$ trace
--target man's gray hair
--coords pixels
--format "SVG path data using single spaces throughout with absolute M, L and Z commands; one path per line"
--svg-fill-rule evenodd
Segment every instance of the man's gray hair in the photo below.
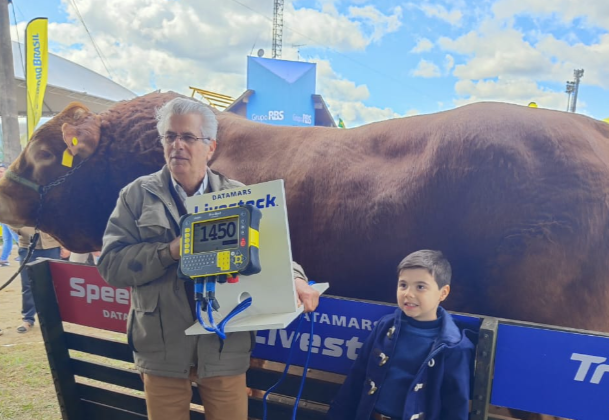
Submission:
M 196 100 L 183 97 L 177 97 L 166 103 L 156 111 L 157 130 L 162 137 L 165 133 L 170 117 L 174 115 L 197 114 L 201 116 L 203 121 L 201 128 L 201 133 L 202 137 L 207 137 L 216 140 L 217 134 L 218 123 L 214 113 L 211 108 Z

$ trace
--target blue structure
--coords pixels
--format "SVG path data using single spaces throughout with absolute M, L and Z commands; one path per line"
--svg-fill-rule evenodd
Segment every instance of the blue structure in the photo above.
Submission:
M 247 77 L 247 91 L 225 110 L 245 116 L 250 120 L 264 123 L 287 126 L 324 126 L 337 127 L 321 96 L 315 94 L 316 80 L 316 64 L 303 62 L 261 58 L 249 56 L 248 60 Z

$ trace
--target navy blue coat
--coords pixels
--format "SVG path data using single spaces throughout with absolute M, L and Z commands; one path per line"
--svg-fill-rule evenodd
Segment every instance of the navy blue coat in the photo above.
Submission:
M 407 392 L 402 416 L 402 420 L 467 420 L 469 411 L 470 379 L 474 357 L 474 345 L 455 324 L 450 315 L 441 306 L 438 313 L 442 319 L 440 332 L 430 352 L 419 369 L 411 387 Z M 398 309 L 394 313 L 381 318 L 364 344 L 350 372 L 328 412 L 327 420 L 369 420 L 372 414 L 393 355 L 400 330 L 402 310 Z

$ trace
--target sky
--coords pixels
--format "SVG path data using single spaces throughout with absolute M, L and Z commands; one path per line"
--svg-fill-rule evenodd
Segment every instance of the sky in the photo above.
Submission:
M 599 119 L 609 118 L 609 0 L 420 0 L 416 2 L 385 0 L 285 0 L 281 59 L 317 62 L 317 93 L 322 95 L 335 119 L 342 118 L 348 128 L 385 119 L 439 112 L 475 102 L 498 101 L 526 105 L 533 101 L 540 107 L 565 111 L 567 106 L 566 82 L 574 80 L 574 69 L 584 69 L 577 102 L 577 112 Z M 36 17 L 49 17 L 49 51 L 105 75 L 139 95 L 155 90 L 171 90 L 190 95 L 189 85 L 236 97 L 246 90 L 246 58 L 263 48 L 266 58 L 271 58 L 273 0 L 14 0 L 10 9 L 12 39 L 23 41 L 26 22 Z

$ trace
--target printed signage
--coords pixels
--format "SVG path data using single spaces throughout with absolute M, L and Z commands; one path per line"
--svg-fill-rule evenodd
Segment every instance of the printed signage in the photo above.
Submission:
M 295 332 L 300 318 L 296 320 L 285 329 L 258 331 L 253 357 L 280 362 L 286 362 L 293 342 L 292 364 L 301 366 L 305 364 L 310 336 L 310 320 L 314 319 L 312 352 L 309 367 L 346 375 L 359 350 L 375 324 L 381 317 L 395 311 L 396 305 L 358 301 L 322 296 L 317 311 L 311 314 L 305 314 L 299 332 Z M 107 284 L 101 277 L 96 267 L 65 263 L 51 262 L 50 267 L 62 319 L 67 322 L 118 332 L 126 332 L 126 320 L 129 310 L 129 289 L 118 289 Z M 454 314 L 453 318 L 461 326 L 477 331 L 480 324 L 479 318 Z
M 606 398 L 609 393 L 609 337 L 513 325 L 499 324 L 491 401 L 495 405 L 556 416 L 586 420 L 604 420 L 609 418 L 609 405 Z M 304 366 L 311 336 L 313 345 L 309 367 L 341 374 L 346 374 L 375 323 L 381 317 L 394 311 L 394 305 L 349 300 L 322 296 L 316 313 L 305 315 L 299 332 L 295 332 L 299 318 L 285 329 L 258 331 L 253 357 L 280 362 L 287 361 L 291 346 L 293 348 L 292 361 L 294 365 Z M 124 333 L 126 329 L 126 319 L 129 309 L 129 290 L 110 287 L 100 276 L 96 267 L 50 261 L 50 267 L 62 319 L 67 322 Z M 454 314 L 453 317 L 458 325 L 477 331 L 481 322 L 479 318 Z M 314 323 L 311 335 L 311 318 Z
M 253 57 L 248 57 L 247 82 L 247 88 L 255 93 L 248 99 L 247 108 L 247 118 L 253 121 L 276 125 L 293 126 L 315 126 L 315 109 L 312 97 L 315 93 L 316 64 L 303 62 Z
M 569 332 L 500 324 L 498 333 L 492 396 L 491 403 L 496 405 L 550 415 L 583 420 L 605 420 L 609 418 L 609 406 L 608 402 L 609 388 L 609 341 L 607 337 L 580 334 Z
M 299 331 L 295 332 L 300 320 L 296 320 L 283 330 L 258 331 L 253 357 L 280 362 L 288 360 L 289 353 L 293 343 L 291 363 L 295 365 L 304 366 L 307 355 L 309 342 L 311 338 L 311 318 L 314 322 L 312 338 L 312 347 L 309 368 L 322 370 L 340 374 L 347 374 L 365 340 L 378 320 L 388 314 L 393 314 L 396 309 L 396 305 L 367 302 L 322 296 L 317 311 L 311 314 L 305 314 Z M 460 315 L 452 315 L 457 324 L 477 332 L 481 322 L 479 318 Z
M 100 275 L 96 266 L 90 266 L 64 263 L 50 262 L 50 268 L 61 317 L 63 321 L 118 332 L 126 333 L 126 321 L 130 306 L 130 293 L 128 289 L 116 288 L 107 284 Z

